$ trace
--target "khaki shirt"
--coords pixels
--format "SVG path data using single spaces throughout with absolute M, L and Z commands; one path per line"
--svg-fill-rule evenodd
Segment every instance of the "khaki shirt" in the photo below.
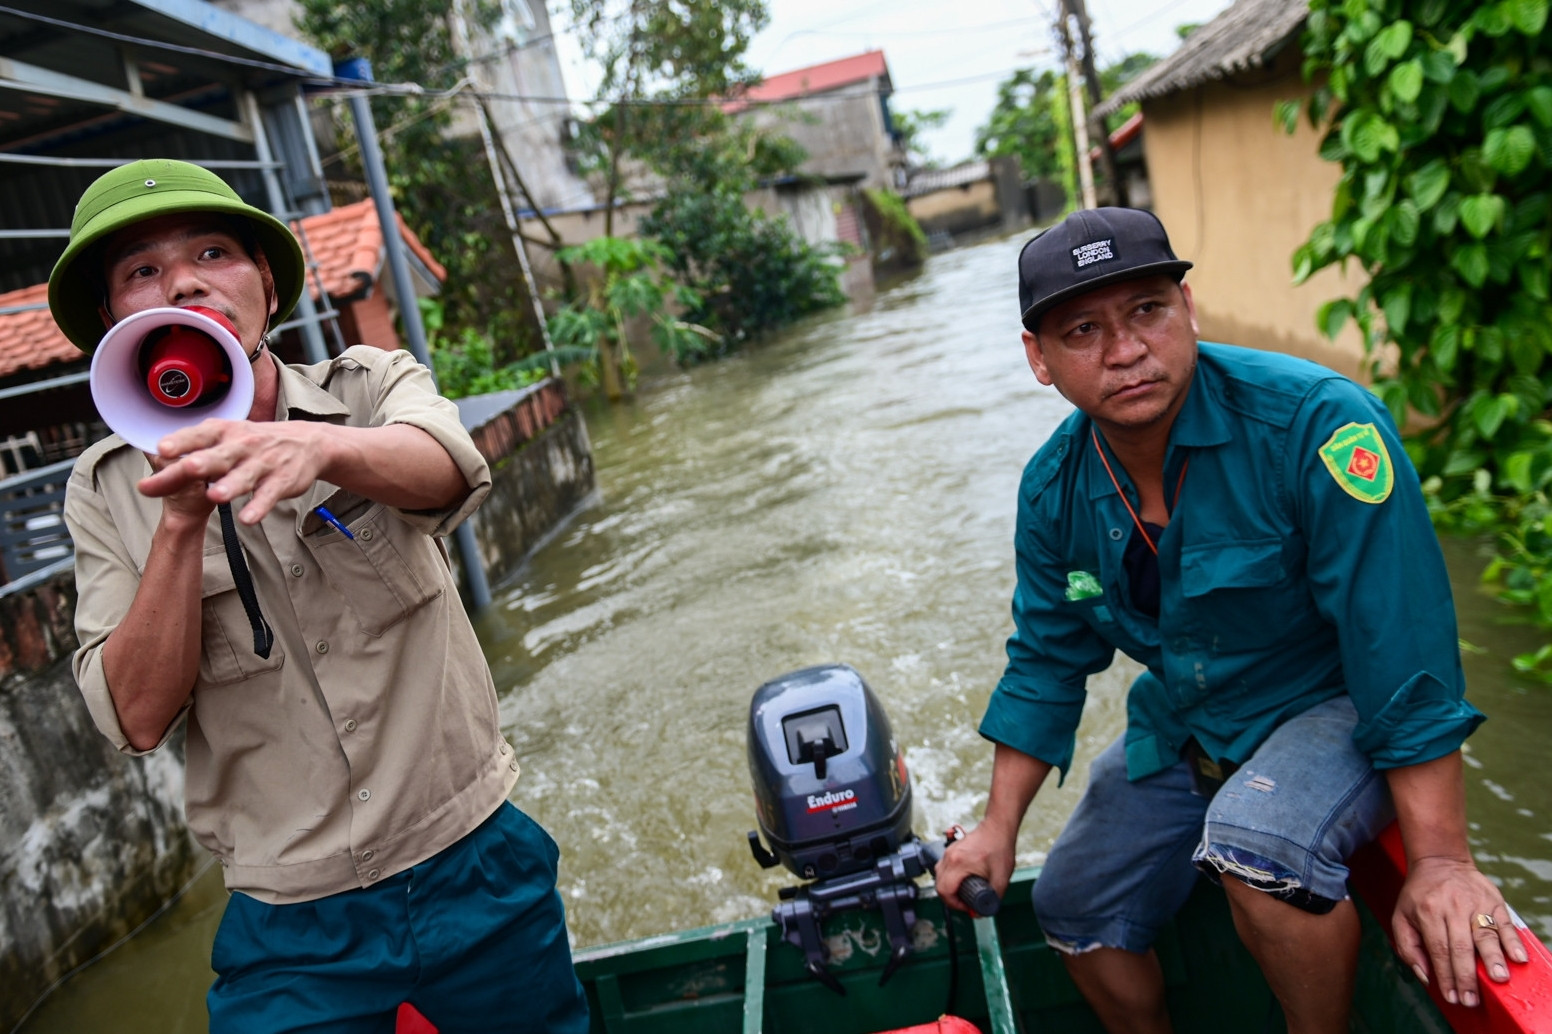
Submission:
M 313 419 L 351 426 L 414 425 L 438 439 L 473 489 L 457 508 L 435 513 L 400 511 L 320 482 L 300 498 L 283 501 L 256 526 L 237 525 L 264 616 L 275 633 L 269 658 L 253 653 L 251 630 L 224 553 L 217 514 L 206 529 L 202 594 L 202 654 L 187 713 L 186 809 L 194 836 L 222 861 L 227 887 L 275 904 L 308 900 L 377 882 L 428 858 L 471 831 L 505 801 L 520 768 L 500 732 L 497 693 L 438 540 L 475 509 L 490 489 L 490 472 L 449 402 L 438 396 L 426 371 L 407 352 L 355 347 L 328 363 L 280 368 L 277 419 Z M 163 504 L 138 493 L 135 483 L 152 471 L 144 455 L 114 435 L 80 456 L 68 485 L 64 515 L 75 542 L 78 591 L 76 677 L 98 728 L 124 753 L 136 754 L 121 729 L 103 672 L 102 647 L 133 601 Z M 356 535 L 351 541 L 312 512 L 322 503 Z

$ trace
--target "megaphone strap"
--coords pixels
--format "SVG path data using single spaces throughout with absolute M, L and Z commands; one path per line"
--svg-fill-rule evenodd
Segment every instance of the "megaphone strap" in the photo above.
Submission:
M 268 659 L 274 640 L 273 631 L 263 617 L 252 581 L 252 577 L 242 550 L 230 504 L 218 504 L 224 549 L 237 591 L 253 631 L 255 655 Z

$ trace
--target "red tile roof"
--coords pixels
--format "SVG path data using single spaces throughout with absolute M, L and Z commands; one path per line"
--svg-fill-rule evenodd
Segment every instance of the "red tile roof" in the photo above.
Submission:
M 310 258 L 318 264 L 324 290 L 336 298 L 346 298 L 359 294 L 363 288 L 375 282 L 385 260 L 383 240 L 374 204 L 370 198 L 302 220 L 301 231 L 311 252 Z M 396 212 L 402 238 L 410 250 L 428 267 L 438 280 L 445 280 L 446 272 Z M 316 297 L 318 292 L 309 279 L 311 293 Z
M 0 377 L 27 370 L 36 369 L 60 362 L 74 362 L 84 358 L 83 354 L 65 337 L 55 324 L 47 307 L 47 284 L 41 284 L 0 295 L 0 310 L 36 305 L 42 307 L 0 316 Z
M 741 110 L 751 103 L 770 103 L 790 100 L 889 75 L 883 51 L 875 50 L 839 60 L 818 64 L 768 77 L 758 84 L 742 92 L 737 99 L 724 105 L 724 110 L 731 112 Z
M 326 292 L 338 299 L 350 298 L 374 283 L 384 263 L 383 242 L 373 202 L 369 199 L 302 220 L 302 228 Z M 85 357 L 58 329 L 47 309 L 47 284 L 41 284 L 0 295 L 0 310 L 33 306 L 41 307 L 0 315 L 0 378 L 62 362 L 76 362 Z M 403 241 L 440 281 L 446 279 L 446 271 L 398 217 Z M 316 299 L 317 291 L 309 277 L 309 291 Z

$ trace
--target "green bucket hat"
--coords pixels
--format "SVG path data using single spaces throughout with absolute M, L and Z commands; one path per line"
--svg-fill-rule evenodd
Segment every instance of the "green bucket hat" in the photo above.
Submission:
M 53 268 L 48 285 L 49 304 L 54 320 L 70 341 L 90 355 L 106 332 L 100 315 L 102 271 L 91 264 L 99 261 L 93 246 L 120 229 L 157 216 L 188 212 L 212 212 L 246 219 L 271 268 L 278 304 L 270 328 L 284 320 L 296 305 L 304 285 L 304 259 L 296 237 L 283 221 L 245 202 L 218 175 L 190 163 L 165 159 L 135 161 L 107 172 L 86 189 L 76 206 L 67 247 Z

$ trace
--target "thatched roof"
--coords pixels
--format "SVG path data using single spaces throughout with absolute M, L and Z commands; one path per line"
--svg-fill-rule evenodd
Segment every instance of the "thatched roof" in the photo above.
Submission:
M 1229 8 L 1190 34 L 1176 51 L 1143 72 L 1100 105 L 1095 112 L 1103 118 L 1125 103 L 1161 97 L 1252 69 L 1266 67 L 1286 45 L 1295 41 L 1308 12 L 1307 0 L 1237 0 Z

